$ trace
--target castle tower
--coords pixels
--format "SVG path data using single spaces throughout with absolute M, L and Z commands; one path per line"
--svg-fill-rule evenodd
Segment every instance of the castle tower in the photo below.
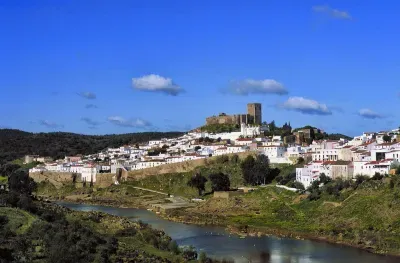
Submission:
M 251 103 L 247 104 L 247 111 L 248 115 L 250 115 L 253 120 L 253 123 L 257 125 L 261 125 L 262 121 L 262 114 L 261 103 Z

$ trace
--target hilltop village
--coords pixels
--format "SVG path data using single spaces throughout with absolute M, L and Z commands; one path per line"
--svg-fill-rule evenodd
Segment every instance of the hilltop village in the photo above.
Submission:
M 166 164 L 177 163 L 223 155 L 246 152 L 252 152 L 266 155 L 271 163 L 284 164 L 290 164 L 303 163 L 302 167 L 296 169 L 296 181 L 302 183 L 306 188 L 322 174 L 333 178 L 353 179 L 358 175 L 374 176 L 376 173 L 389 174 L 392 168 L 398 166 L 400 150 L 400 137 L 399 128 L 390 131 L 366 132 L 353 138 L 333 138 L 318 128 L 308 126 L 293 130 L 289 123 L 285 123 L 281 128 L 275 126 L 275 122 L 268 123 L 262 122 L 261 103 L 249 103 L 247 107 L 247 114 L 228 115 L 224 113 L 206 118 L 206 125 L 176 138 L 153 140 L 143 144 L 125 145 L 118 148 L 108 148 L 98 153 L 82 156 L 67 156 L 63 159 L 54 161 L 49 158 L 29 155 L 25 157 L 25 163 L 40 162 L 37 166 L 29 170 L 30 174 L 44 171 L 76 173 L 82 181 L 96 183 L 97 173 L 110 173 L 115 174 L 118 169 L 130 171 L 155 167 Z

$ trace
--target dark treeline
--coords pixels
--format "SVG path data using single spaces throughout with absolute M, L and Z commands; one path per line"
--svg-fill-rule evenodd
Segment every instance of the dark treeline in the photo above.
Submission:
M 32 133 L 11 129 L 0 129 L 0 162 L 6 162 L 11 161 L 29 154 L 34 154 L 42 156 L 48 156 L 56 159 L 79 154 L 92 154 L 110 147 L 118 147 L 127 144 L 133 144 L 140 143 L 155 139 L 178 137 L 184 133 L 178 132 L 150 132 L 104 135 L 86 135 L 62 132 L 40 133 Z

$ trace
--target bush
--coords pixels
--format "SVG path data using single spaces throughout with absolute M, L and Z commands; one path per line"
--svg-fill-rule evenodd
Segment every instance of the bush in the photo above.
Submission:
M 216 157 L 216 163 L 220 164 L 224 164 L 229 162 L 229 156 L 225 155 L 221 155 L 221 156 Z
M 305 187 L 304 186 L 301 182 L 295 181 L 294 180 L 293 187 L 300 190 L 305 190 Z
M 175 254 L 179 254 L 180 250 L 179 252 L 179 247 L 176 241 L 173 240 L 169 243 L 168 250 L 174 253 Z
M 309 199 L 307 200 L 314 201 L 320 199 L 321 195 L 321 191 L 317 190 L 313 190 L 309 195 L 307 198 Z
M 0 231 L 9 221 L 7 216 L 4 216 L 0 215 Z
M 372 178 L 370 179 L 373 180 L 381 180 L 384 176 L 377 172 L 376 172 Z
M 236 154 L 235 154 L 231 156 L 230 161 L 231 163 L 235 164 L 239 163 L 240 160 L 238 155 Z
M 184 247 L 182 250 L 182 255 L 184 259 L 188 261 L 192 260 L 196 260 L 198 255 L 198 254 L 194 247 L 192 246 L 188 246 L 190 247 Z

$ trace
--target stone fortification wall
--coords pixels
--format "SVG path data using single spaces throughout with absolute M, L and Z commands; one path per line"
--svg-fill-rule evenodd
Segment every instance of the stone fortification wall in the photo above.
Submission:
M 64 183 L 68 183 L 73 181 L 72 173 L 66 172 L 62 173 L 58 172 L 37 172 L 33 173 L 29 173 L 29 175 L 35 182 L 39 183 L 43 181 L 48 181 L 53 184 L 56 188 L 58 188 L 62 187 Z
M 62 187 L 65 183 L 72 183 L 73 181 L 72 173 L 68 172 L 52 172 L 46 171 L 48 172 L 42 172 L 29 173 L 29 175 L 35 182 L 39 183 L 43 181 L 48 181 L 54 185 L 58 188 Z M 108 173 L 96 173 L 96 181 L 94 184 L 95 187 L 107 187 L 113 184 L 114 182 L 113 180 L 114 174 Z M 82 184 L 79 173 L 76 179 L 76 186 L 79 188 Z
M 219 157 L 220 156 L 212 156 L 214 157 L 200 159 L 177 163 L 167 164 L 145 169 L 129 171 L 128 174 L 128 180 L 135 180 L 147 177 L 147 176 L 163 174 L 174 173 L 178 173 L 192 171 L 197 167 L 206 165 L 209 162 Z M 242 152 L 237 154 L 240 158 L 244 158 L 249 155 L 255 152 Z M 234 154 L 228 154 L 229 157 Z
M 109 173 L 97 173 L 96 177 L 96 181 L 94 185 L 96 187 L 106 187 L 111 186 L 114 182 L 113 176 L 114 178 L 115 176 L 115 174 Z

